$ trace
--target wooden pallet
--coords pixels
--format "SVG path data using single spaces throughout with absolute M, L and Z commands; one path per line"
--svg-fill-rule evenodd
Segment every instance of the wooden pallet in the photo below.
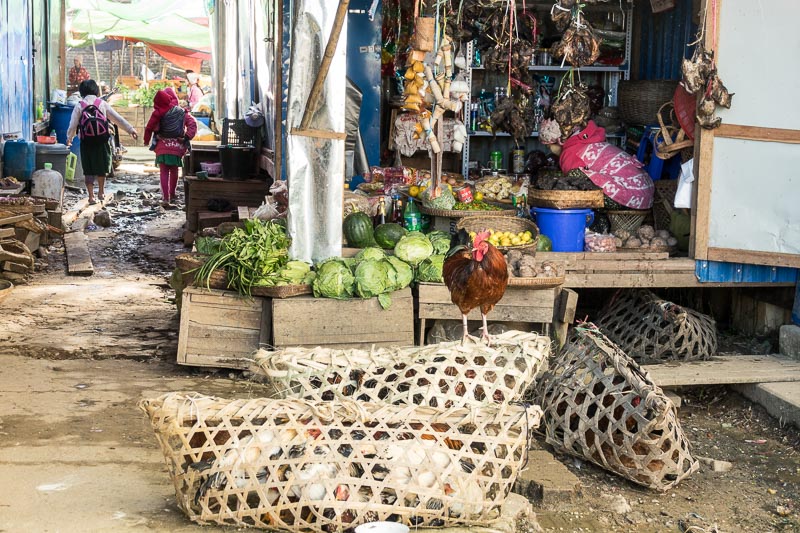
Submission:
M 208 210 L 208 200 L 213 199 L 225 199 L 235 207 L 242 206 L 257 207 L 262 204 L 269 190 L 269 183 L 264 180 L 224 180 L 220 178 L 210 178 L 206 180 L 197 180 L 193 175 L 185 178 L 187 229 L 192 232 L 198 231 L 198 212 Z

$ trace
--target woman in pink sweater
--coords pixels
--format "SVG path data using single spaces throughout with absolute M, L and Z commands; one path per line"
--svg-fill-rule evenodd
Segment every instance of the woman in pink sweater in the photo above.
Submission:
M 156 154 L 156 163 L 159 165 L 163 207 L 173 207 L 178 179 L 178 169 L 189 146 L 189 140 L 195 136 L 197 129 L 197 125 L 193 116 L 178 105 L 178 98 L 170 87 L 157 92 L 154 98 L 154 110 L 146 127 L 144 137 L 145 144 L 149 143 L 153 135 L 156 141 L 153 149 Z

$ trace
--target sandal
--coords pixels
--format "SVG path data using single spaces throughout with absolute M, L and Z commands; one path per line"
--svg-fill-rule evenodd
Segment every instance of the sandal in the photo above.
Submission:
M 88 205 L 93 205 L 97 204 L 97 201 L 95 199 L 91 199 L 88 201 Z

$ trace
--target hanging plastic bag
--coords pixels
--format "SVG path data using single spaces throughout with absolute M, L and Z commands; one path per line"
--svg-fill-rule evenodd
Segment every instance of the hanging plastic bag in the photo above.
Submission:
M 694 180 L 693 169 L 693 159 L 691 159 L 681 165 L 681 172 L 675 196 L 674 205 L 675 208 L 691 208 L 692 198 L 692 184 Z

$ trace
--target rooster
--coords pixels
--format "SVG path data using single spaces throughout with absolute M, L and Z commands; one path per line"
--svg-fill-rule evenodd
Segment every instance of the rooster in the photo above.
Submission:
M 467 319 L 469 312 L 476 308 L 480 308 L 483 322 L 482 338 L 491 344 L 491 339 L 488 333 L 487 320 L 486 316 L 503 297 L 508 283 L 508 271 L 505 259 L 501 252 L 488 242 L 489 232 L 478 233 L 470 245 L 470 235 L 462 228 L 451 240 L 451 247 L 447 254 L 443 267 L 443 275 L 444 281 L 450 292 L 452 301 L 462 312 L 464 330 L 462 343 L 469 337 Z

